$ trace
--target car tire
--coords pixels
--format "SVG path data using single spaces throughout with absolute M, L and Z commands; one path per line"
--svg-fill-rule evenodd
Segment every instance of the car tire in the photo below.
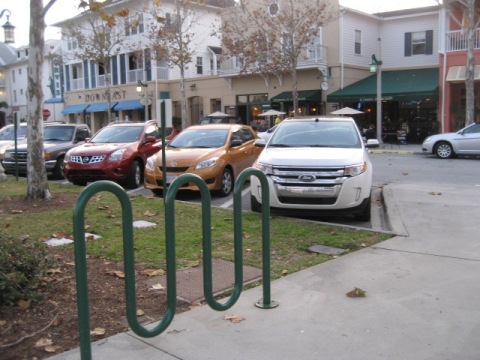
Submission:
M 163 197 L 163 189 L 151 189 L 152 193 L 156 196 L 161 197 Z
M 85 181 L 72 180 L 71 182 L 75 185 L 78 186 L 86 186 L 87 184 L 87 182 Z
M 435 153 L 438 158 L 445 159 L 451 158 L 454 156 L 454 152 L 451 144 L 445 141 L 443 141 L 438 143 L 435 147 Z
M 64 177 L 63 168 L 64 170 L 64 158 L 63 156 L 58 158 L 55 166 L 52 172 L 55 179 L 63 179 Z
M 362 213 L 355 215 L 355 219 L 357 220 L 366 222 L 371 220 L 371 197 L 368 198 L 367 206 L 363 209 Z
M 219 190 L 217 191 L 218 195 L 222 197 L 226 197 L 232 192 L 234 183 L 232 171 L 230 168 L 225 168 L 223 171 L 221 178 L 221 186 Z
M 262 206 L 260 202 L 259 203 L 255 197 L 256 196 L 251 195 L 251 199 L 250 204 L 251 202 L 251 210 L 252 212 L 261 213 L 262 211 Z
M 139 187 L 143 182 L 143 170 L 140 164 L 136 159 L 132 163 L 126 182 L 126 187 L 130 189 L 135 189 Z

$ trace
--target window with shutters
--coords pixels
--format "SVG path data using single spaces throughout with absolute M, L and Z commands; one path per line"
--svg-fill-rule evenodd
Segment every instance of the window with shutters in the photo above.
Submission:
M 422 31 L 405 33 L 405 56 L 422 55 L 429 55 L 433 54 L 433 30 L 428 30 L 426 31 Z

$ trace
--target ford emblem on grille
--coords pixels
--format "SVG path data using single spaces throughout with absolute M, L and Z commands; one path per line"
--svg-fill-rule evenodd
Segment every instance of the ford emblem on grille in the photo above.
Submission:
M 177 166 L 177 162 L 172 162 L 171 161 L 170 166 L 175 167 Z
M 90 159 L 90 157 L 86 156 L 82 158 L 82 162 L 85 163 L 89 163 Z
M 303 174 L 299 176 L 298 179 L 303 182 L 312 182 L 316 180 L 316 176 L 311 174 Z

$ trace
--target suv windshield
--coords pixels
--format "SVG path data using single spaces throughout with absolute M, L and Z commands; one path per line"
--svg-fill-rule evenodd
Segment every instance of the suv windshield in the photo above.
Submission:
M 49 125 L 51 126 L 46 126 L 44 129 L 44 141 L 58 141 L 67 142 L 72 140 L 73 135 L 74 131 L 74 127 L 70 126 L 53 126 Z
M 89 143 L 128 143 L 137 141 L 143 129 L 143 125 L 141 126 L 111 126 L 103 128 L 100 132 L 95 135 Z
M 0 140 L 14 140 L 14 126 L 12 125 L 8 125 L 0 130 Z M 26 137 L 26 131 L 27 127 L 25 126 L 18 126 L 17 129 L 17 139 L 22 139 Z
M 280 125 L 270 141 L 269 146 L 274 147 L 324 147 L 347 148 L 361 148 L 362 144 L 354 123 L 350 122 L 334 121 L 309 121 L 289 122 L 285 121 Z

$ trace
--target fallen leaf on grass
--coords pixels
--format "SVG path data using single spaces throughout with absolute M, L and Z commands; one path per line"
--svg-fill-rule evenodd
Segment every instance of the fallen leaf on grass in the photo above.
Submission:
M 96 208 L 99 210 L 105 210 L 109 209 L 109 206 L 105 205 L 101 205 Z
M 144 212 L 143 215 L 147 217 L 152 217 L 158 214 L 151 212 L 148 210 Z
M 118 278 L 123 278 L 121 279 L 125 278 L 125 274 L 121 271 L 110 271 L 112 272 L 107 272 L 107 275 L 112 275 L 117 277 Z
M 192 309 L 203 306 L 201 302 L 196 302 L 192 303 L 189 307 L 189 309 Z
M 158 283 L 159 284 L 155 284 L 150 287 L 150 290 L 161 290 L 165 288 L 162 284 Z
M 57 268 L 58 269 L 47 269 L 46 272 L 48 274 L 62 273 L 61 269 Z
M 104 328 L 96 327 L 98 328 L 94 328 L 91 332 L 90 330 L 90 335 L 94 336 L 98 336 L 105 335 L 106 331 Z
M 27 300 L 19 300 L 17 303 L 18 306 L 20 310 L 25 310 L 29 308 L 31 303 L 31 299 Z
M 162 269 L 147 269 L 142 272 L 142 273 L 148 276 L 161 276 L 165 275 L 165 271 Z
M 228 320 L 232 322 L 233 323 L 238 323 L 246 319 L 244 319 L 244 318 L 239 315 L 225 315 L 224 318 L 224 320 Z
M 92 241 L 96 238 L 92 235 L 87 235 L 89 236 L 85 236 L 86 241 Z
M 348 292 L 345 294 L 349 297 L 366 297 L 366 291 L 363 290 L 359 288 L 355 287 L 354 289 L 349 292 Z
M 50 353 L 54 353 L 62 348 L 61 346 L 46 346 L 45 349 L 46 352 Z
M 288 274 L 288 269 L 287 271 L 286 269 L 282 271 L 282 275 L 284 275 L 284 276 Z
M 23 213 L 23 210 L 11 210 L 10 213 L 13 214 L 19 214 Z
M 53 344 L 53 343 L 52 339 L 46 338 L 41 338 L 35 343 L 35 347 L 39 348 L 42 347 L 48 346 Z
M 143 310 L 139 309 L 137 309 L 136 314 L 138 316 L 143 316 L 145 313 Z
M 7 321 L 5 320 L 0 320 L 0 326 L 3 326 L 7 324 Z

